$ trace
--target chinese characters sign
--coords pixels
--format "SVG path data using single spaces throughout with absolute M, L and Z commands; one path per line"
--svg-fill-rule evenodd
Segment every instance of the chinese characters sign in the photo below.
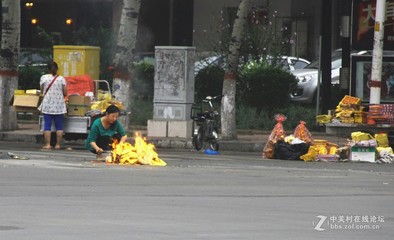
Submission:
M 375 22 L 376 4 L 376 0 L 354 0 L 353 15 L 353 26 L 352 45 L 355 50 L 372 50 L 373 48 L 374 28 Z M 394 50 L 394 0 L 387 0 L 386 5 L 386 18 L 384 32 L 384 50 Z

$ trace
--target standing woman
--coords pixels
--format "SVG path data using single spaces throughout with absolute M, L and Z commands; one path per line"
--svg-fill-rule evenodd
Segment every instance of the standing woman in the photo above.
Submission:
M 51 129 L 52 123 L 54 120 L 56 131 L 56 142 L 55 149 L 60 149 L 63 135 L 63 116 L 67 111 L 66 107 L 65 98 L 67 91 L 66 81 L 64 77 L 57 74 L 58 66 L 56 62 L 49 62 L 48 67 L 49 73 L 42 76 L 40 80 L 41 93 L 44 93 L 42 102 L 38 109 L 44 114 L 44 137 L 45 145 L 41 148 L 46 149 L 51 149 Z

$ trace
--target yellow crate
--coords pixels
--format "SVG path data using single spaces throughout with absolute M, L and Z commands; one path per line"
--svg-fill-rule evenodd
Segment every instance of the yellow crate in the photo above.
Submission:
M 14 95 L 24 95 L 25 94 L 25 90 L 14 90 Z
M 330 115 L 320 115 L 316 116 L 316 119 L 318 123 L 327 123 L 331 122 L 332 116 Z
M 368 113 L 366 112 L 359 111 L 355 111 L 354 114 L 354 122 L 357 123 L 361 123 L 359 124 L 366 123 L 367 121 L 367 117 Z
M 360 98 L 355 97 L 347 95 L 345 95 L 343 99 L 341 101 L 342 104 L 360 104 L 361 100 Z
M 351 135 L 352 140 L 357 141 L 355 142 L 366 141 L 374 138 L 371 134 L 363 132 L 358 131 L 356 132 L 352 132 Z
M 317 139 L 316 139 L 312 142 L 314 142 L 314 145 L 320 145 L 325 146 L 327 142 L 327 140 Z

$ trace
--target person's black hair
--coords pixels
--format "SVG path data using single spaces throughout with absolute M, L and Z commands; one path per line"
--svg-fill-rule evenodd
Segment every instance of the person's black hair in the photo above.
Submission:
M 56 67 L 57 70 L 58 68 L 58 66 L 56 62 L 52 61 L 50 61 L 49 63 L 48 61 L 47 67 L 49 71 L 50 69 L 51 71 L 52 67 Z
M 113 105 L 111 105 L 107 107 L 106 110 L 106 114 L 117 113 L 121 112 L 120 111 L 120 110 L 117 106 Z

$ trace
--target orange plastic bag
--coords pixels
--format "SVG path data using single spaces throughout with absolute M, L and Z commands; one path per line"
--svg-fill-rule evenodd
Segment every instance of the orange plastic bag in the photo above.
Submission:
M 299 125 L 295 128 L 294 135 L 294 137 L 299 139 L 305 142 L 306 143 L 312 143 L 313 141 L 313 140 L 312 136 L 310 132 L 306 127 L 306 122 L 304 121 L 300 121 Z
M 74 94 L 82 96 L 85 96 L 86 91 L 87 92 L 93 92 L 94 90 L 94 82 L 92 78 L 87 74 L 83 75 L 75 76 L 69 76 L 65 77 L 67 84 L 67 94 L 66 99 L 68 99 L 69 95 L 73 95 Z
M 275 143 L 279 140 L 283 140 L 285 136 L 285 133 L 282 122 L 286 120 L 287 119 L 285 115 L 281 114 L 277 114 L 274 116 L 277 123 L 274 127 L 263 150 L 262 157 L 264 159 L 271 159 L 274 157 L 274 153 Z

